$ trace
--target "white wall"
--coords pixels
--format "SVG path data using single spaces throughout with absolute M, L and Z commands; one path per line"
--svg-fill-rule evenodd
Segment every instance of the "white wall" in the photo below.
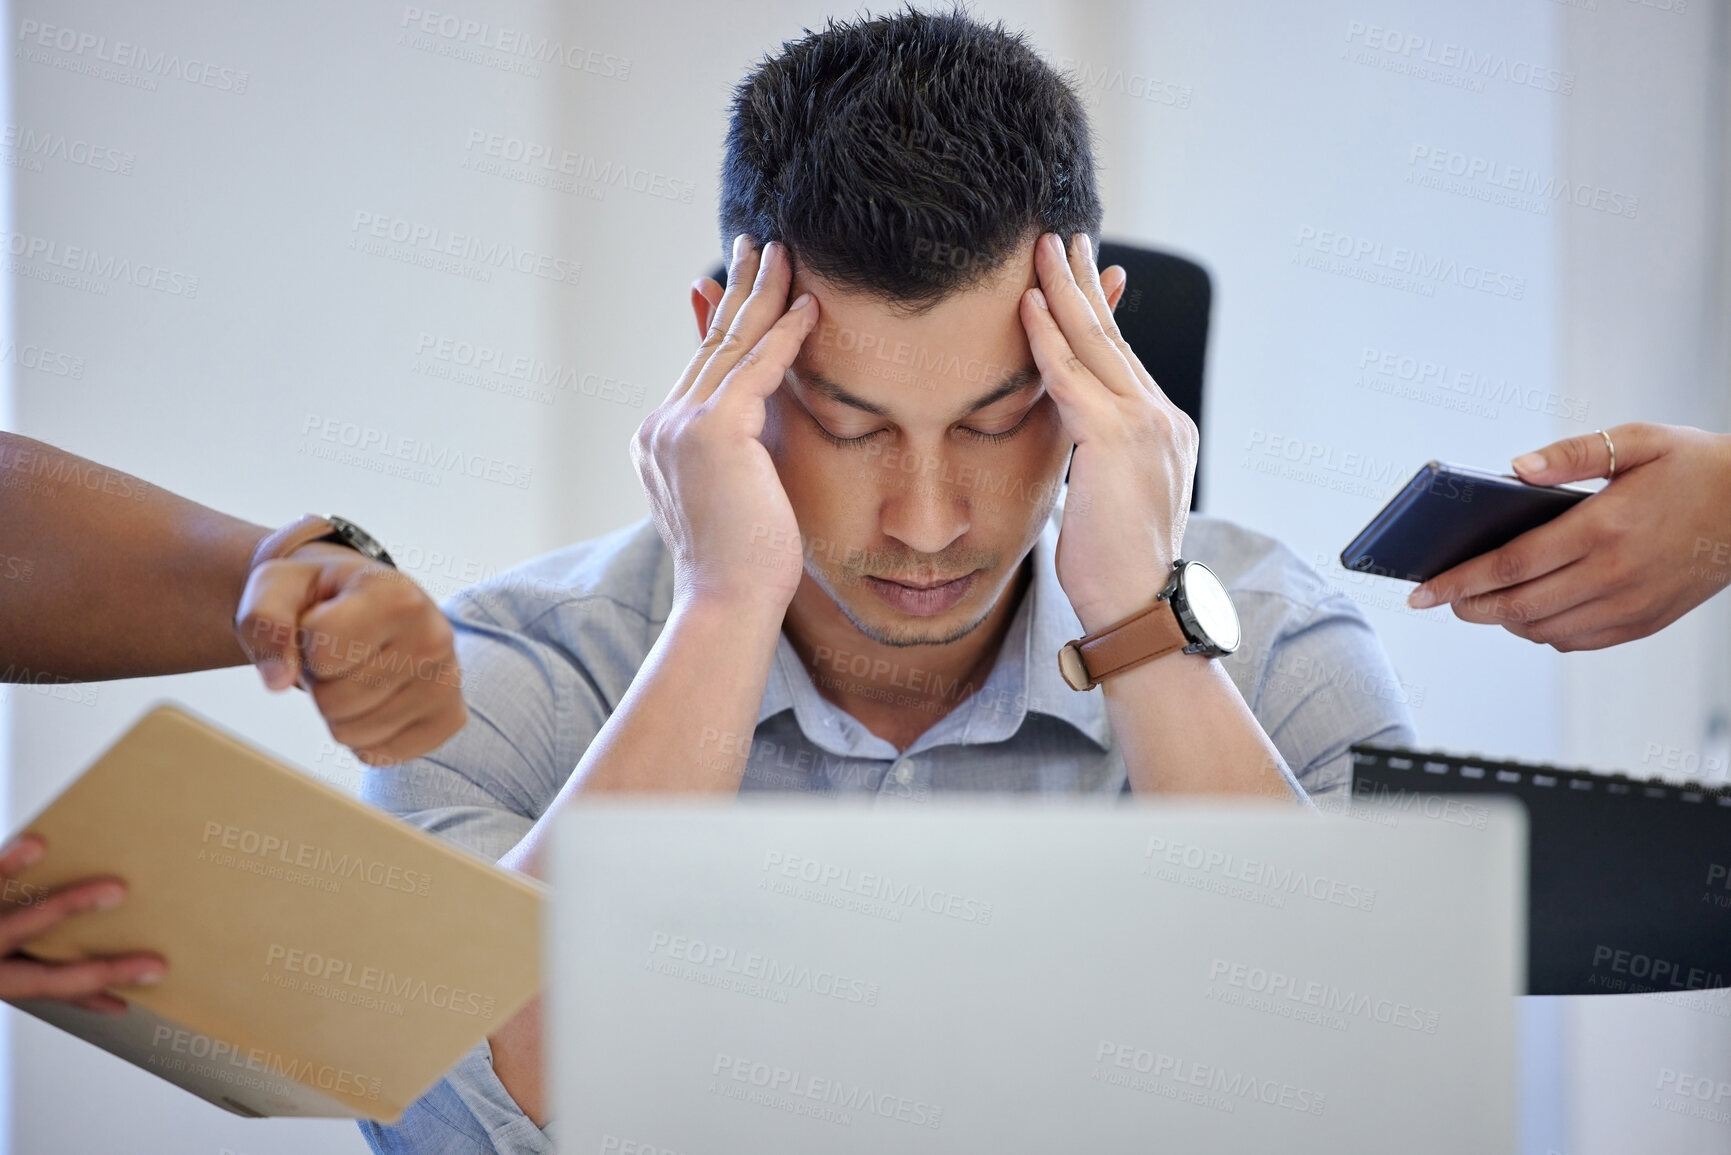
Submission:
M 557 36 L 613 58 L 591 73 L 542 63 L 538 76 L 452 55 L 455 42 L 403 28 L 405 4 L 317 0 L 277 9 L 167 0 L 144 11 L 108 0 L 13 0 L 8 36 L 32 19 L 246 71 L 244 94 L 161 78 L 147 91 L 77 70 L 90 56 L 41 48 L 15 59 L 10 123 L 114 148 L 133 159 L 125 175 L 48 161 L 9 167 L 18 231 L 198 276 L 196 299 L 116 283 L 101 294 L 14 276 L 16 338 L 82 359 L 78 380 L 0 364 L 15 380 L 15 427 L 262 523 L 312 510 L 341 512 L 375 531 L 435 593 L 641 515 L 644 505 L 624 449 L 629 433 L 684 365 L 693 343 L 685 285 L 719 258 L 714 185 L 729 89 L 752 59 L 840 8 L 781 0 L 748 9 L 667 2 L 576 6 L 524 0 L 437 6 L 439 11 Z M 1109 0 L 1024 0 L 975 8 L 1029 30 L 1047 57 L 1081 70 L 1099 134 L 1109 234 L 1194 255 L 1216 278 L 1204 484 L 1209 510 L 1282 535 L 1311 560 L 1329 561 L 1415 465 L 1432 457 L 1492 468 L 1551 438 L 1639 417 L 1726 427 L 1725 0 L 1688 0 L 1682 13 L 1630 0 L 1452 3 Z M 1428 744 L 1648 772 L 1719 756 L 1711 720 L 1728 706 L 1725 607 L 1716 605 L 1654 641 L 1604 654 L 1561 657 L 1493 631 L 1398 609 L 1400 589 L 1332 570 L 1381 630 Z M 1638 1097 L 1659 1054 L 1731 1078 L 1725 999 L 1703 995 L 1684 1008 L 1631 999 L 1532 1003 L 1533 1116 L 1530 1151 L 1731 1150 L 1725 1129 L 1657 1113 Z M 14 1151 L 358 1151 L 348 1125 L 244 1122 L 10 1012 Z M 152 700 L 171 695 L 331 780 L 352 786 L 357 772 L 298 694 L 268 699 L 245 670 L 9 697 L 12 812 L 25 814 L 50 797 Z M 1551 204 L 1543 214 L 1413 184 L 1415 147 L 1460 152 L 1640 197 L 1634 218 Z M 1351 30 L 1375 24 L 1570 75 L 1568 96 L 1489 79 L 1478 90 L 1383 69 Z M 426 244 L 363 252 L 362 213 L 583 265 L 576 286 L 465 262 L 446 272 L 397 258 L 431 259 Z M 488 459 L 524 486 L 439 474 L 435 483 L 376 472 L 384 458 L 321 459 L 325 422 Z M 654 181 L 651 189 L 526 184 L 521 163 L 486 172 L 485 140 L 494 134 Z M 483 368 L 464 383 L 435 355 L 444 341 L 526 357 L 572 385 L 541 400 L 483 387 L 518 384 Z M 1370 284 L 1371 259 L 1327 263 L 1323 232 L 1455 263 L 1456 279 Z M 1448 366 L 1515 400 L 1478 398 L 1375 374 L 1366 349 Z M 1520 279 L 1519 301 L 1462 286 L 1466 266 Z M 1283 474 L 1288 444 L 1313 467 Z

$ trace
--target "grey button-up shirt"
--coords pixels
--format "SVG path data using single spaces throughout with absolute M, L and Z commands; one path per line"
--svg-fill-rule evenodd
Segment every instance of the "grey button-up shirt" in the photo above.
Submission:
M 366 799 L 472 851 L 496 860 L 520 841 L 544 813 L 635 676 L 671 612 L 674 564 L 648 520 L 549 554 L 459 594 L 449 604 L 471 717 L 466 728 L 432 755 L 365 775 Z M 752 737 L 742 791 L 872 792 L 887 800 L 918 801 L 940 791 L 1120 792 L 1127 789 L 1126 769 L 1099 692 L 1075 693 L 1061 680 L 1055 654 L 1084 632 L 1056 577 L 1054 561 L 1059 512 L 1031 549 L 1032 577 L 984 685 L 957 693 L 954 708 L 901 752 L 825 698 L 786 637 L 780 639 Z M 1297 779 L 1313 796 L 1349 785 L 1351 744 L 1365 741 L 1416 744 L 1405 690 L 1358 607 L 1279 542 L 1224 521 L 1198 516 L 1188 522 L 1183 556 L 1207 563 L 1230 589 L 1243 625 L 1243 642 L 1222 664 Z M 393 1127 L 362 1126 L 376 1151 L 425 1155 L 551 1151 L 551 1129 L 537 1128 L 516 1106 L 495 1076 L 483 1041 Z M 858 677 L 852 654 L 819 654 L 819 680 Z M 917 687 L 923 673 L 891 671 L 891 681 Z M 744 744 L 746 737 L 716 735 L 717 744 Z

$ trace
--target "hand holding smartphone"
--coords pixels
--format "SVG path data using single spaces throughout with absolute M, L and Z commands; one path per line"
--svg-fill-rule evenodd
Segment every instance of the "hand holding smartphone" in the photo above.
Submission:
M 1415 582 L 1424 582 L 1472 558 L 1499 547 L 1560 515 L 1590 494 L 1578 489 L 1530 485 L 1510 475 L 1498 475 L 1434 461 L 1427 463 L 1342 552 L 1340 562 L 1348 569 Z

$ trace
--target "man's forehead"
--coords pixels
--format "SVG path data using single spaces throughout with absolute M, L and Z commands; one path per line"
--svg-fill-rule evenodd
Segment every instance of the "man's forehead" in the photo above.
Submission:
M 963 415 L 976 412 L 1004 400 L 1026 394 L 1039 385 L 1041 378 L 1037 367 L 1030 364 L 1015 368 L 976 361 L 965 369 L 957 357 L 954 366 L 960 379 L 946 383 L 946 399 L 953 399 L 950 407 Z M 869 376 L 855 385 L 856 374 L 849 374 L 848 380 L 839 380 L 815 365 L 810 358 L 802 356 L 791 366 L 789 376 L 803 389 L 839 405 L 880 416 L 894 416 L 894 397 L 878 400 L 879 390 L 871 386 Z M 927 388 L 933 388 L 942 383 L 934 376 Z

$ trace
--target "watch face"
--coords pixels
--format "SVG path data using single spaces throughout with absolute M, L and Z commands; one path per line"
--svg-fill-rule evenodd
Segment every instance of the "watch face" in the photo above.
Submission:
M 1199 562 L 1186 562 L 1180 586 L 1186 609 L 1195 626 L 1213 647 L 1222 653 L 1235 651 L 1241 639 L 1241 628 L 1235 608 L 1227 591 L 1216 575 Z

